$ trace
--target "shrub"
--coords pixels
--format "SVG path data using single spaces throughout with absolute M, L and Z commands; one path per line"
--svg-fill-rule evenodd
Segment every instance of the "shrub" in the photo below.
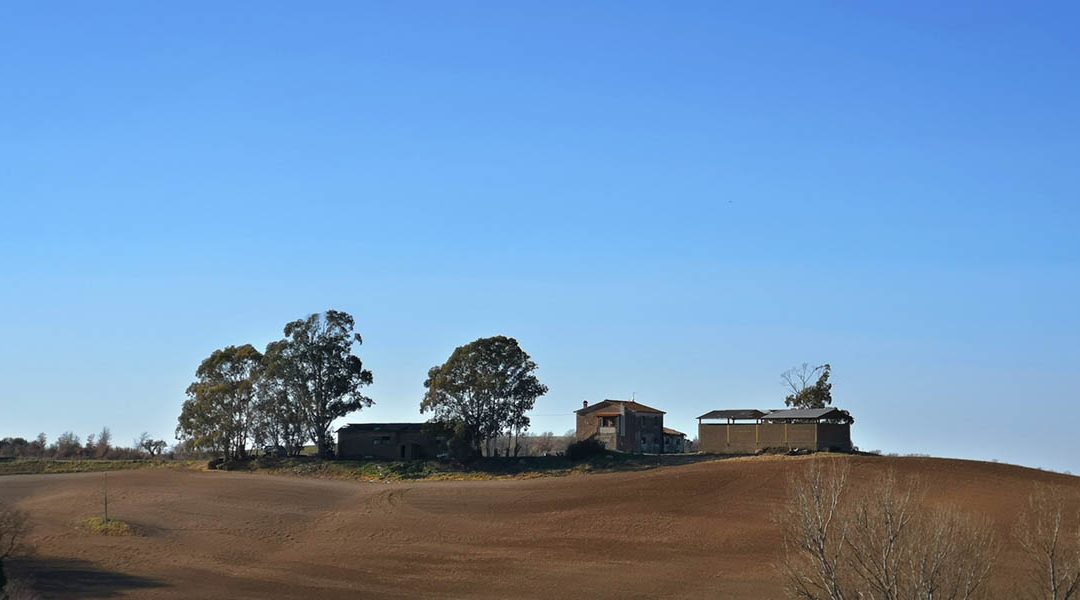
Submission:
M 125 522 L 113 519 L 106 520 L 101 517 L 94 517 L 83 520 L 81 525 L 87 532 L 98 535 L 111 536 L 129 536 L 134 534 L 134 530 Z
M 595 456 L 601 455 L 607 452 L 605 445 L 596 438 L 589 438 L 572 443 L 568 446 L 566 452 L 566 456 L 571 460 L 576 461 L 591 458 Z

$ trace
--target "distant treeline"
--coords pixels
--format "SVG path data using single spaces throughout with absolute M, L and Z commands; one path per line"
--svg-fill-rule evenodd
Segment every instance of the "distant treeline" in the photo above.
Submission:
M 104 427 L 100 432 L 87 435 L 84 443 L 74 432 L 64 432 L 50 444 L 45 433 L 41 433 L 35 438 L 30 440 L 20 437 L 11 437 L 0 439 L 0 458 L 97 459 L 132 459 L 152 457 L 159 457 L 165 453 L 168 444 L 163 440 L 157 440 L 144 433 L 127 447 L 115 445 L 109 427 Z

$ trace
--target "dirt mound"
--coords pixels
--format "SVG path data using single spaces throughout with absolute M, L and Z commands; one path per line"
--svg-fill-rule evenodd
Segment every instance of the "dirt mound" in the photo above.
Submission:
M 991 518 L 1004 538 L 1036 481 L 1080 488 L 1080 479 L 1000 464 L 923 458 L 835 457 L 763 457 L 716 461 L 637 472 L 520 480 L 370 484 L 229 473 L 148 470 L 109 474 L 110 514 L 138 528 L 141 536 L 105 537 L 80 533 L 76 523 L 97 513 L 101 496 L 101 474 L 11 476 L 0 478 L 0 497 L 31 513 L 36 557 L 13 567 L 31 575 L 47 597 L 228 598 L 482 597 L 771 598 L 783 596 L 774 566 L 780 555 L 779 534 L 772 519 L 783 502 L 789 473 L 813 460 L 850 460 L 856 480 L 884 468 L 918 476 L 930 486 L 930 501 L 953 503 Z M 1004 582 L 1016 576 L 1015 557 L 1007 552 L 994 576 Z

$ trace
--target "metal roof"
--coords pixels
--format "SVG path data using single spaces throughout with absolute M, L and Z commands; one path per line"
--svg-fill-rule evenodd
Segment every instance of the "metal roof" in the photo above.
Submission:
M 428 423 L 353 423 L 339 429 L 338 431 L 344 430 L 355 431 L 393 431 L 420 430 L 425 426 L 431 426 L 434 424 Z
M 816 420 L 834 418 L 844 418 L 844 413 L 837 408 L 827 407 L 825 408 L 803 409 L 779 410 L 771 412 L 762 418 L 768 420 Z
M 763 411 L 756 409 L 734 409 L 730 410 L 714 410 L 698 417 L 698 419 L 735 419 L 740 420 L 753 419 L 757 419 L 766 415 L 768 411 Z

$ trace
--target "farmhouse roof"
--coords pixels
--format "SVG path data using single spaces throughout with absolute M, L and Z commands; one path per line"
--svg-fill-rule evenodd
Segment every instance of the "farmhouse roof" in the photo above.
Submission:
M 686 434 L 670 428 L 664 427 L 663 432 L 664 435 L 685 437 Z
M 807 420 L 815 420 L 835 418 L 842 418 L 846 415 L 837 408 L 828 407 L 826 408 L 802 409 L 778 410 L 769 413 L 762 418 L 770 421 Z
M 769 411 L 763 411 L 756 409 L 732 409 L 730 410 L 714 410 L 698 417 L 698 419 L 757 419 L 766 415 Z
M 635 412 L 640 412 L 662 414 L 666 412 L 632 401 L 606 399 L 593 405 L 574 411 L 578 414 L 587 414 L 603 408 L 615 405 L 622 405 L 627 410 Z

